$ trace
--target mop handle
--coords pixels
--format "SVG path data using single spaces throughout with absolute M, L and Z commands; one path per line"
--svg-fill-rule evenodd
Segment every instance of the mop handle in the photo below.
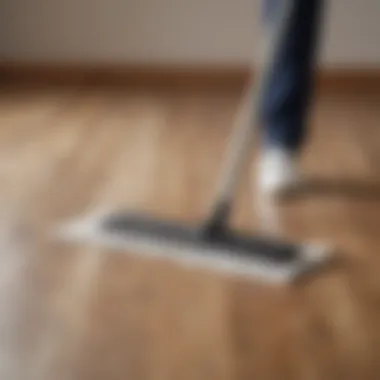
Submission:
M 229 141 L 225 161 L 221 171 L 220 180 L 217 189 L 214 203 L 211 212 L 211 220 L 220 225 L 224 225 L 229 218 L 234 196 L 247 155 L 252 144 L 254 126 L 258 121 L 259 113 L 264 91 L 267 88 L 271 73 L 278 54 L 282 46 L 282 39 L 288 27 L 288 21 L 292 13 L 294 0 L 281 0 L 282 9 L 278 10 L 278 18 L 271 36 L 264 59 L 263 65 L 256 78 L 255 82 L 250 78 L 249 82 L 244 92 L 243 100 L 237 111 L 233 128 L 234 132 Z

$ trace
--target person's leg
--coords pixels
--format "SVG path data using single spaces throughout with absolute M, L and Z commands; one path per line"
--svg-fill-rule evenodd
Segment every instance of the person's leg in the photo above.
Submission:
M 283 147 L 291 151 L 299 151 L 306 135 L 308 108 L 312 94 L 315 58 L 318 36 L 320 16 L 323 0 L 295 0 L 295 7 L 290 22 L 290 28 L 284 39 L 284 43 L 280 52 L 278 61 L 275 63 L 268 89 L 264 97 L 262 108 L 262 122 L 265 144 Z M 265 21 L 270 29 L 272 22 L 276 22 L 276 13 L 282 0 L 266 0 L 264 5 Z
M 319 27 L 323 5 L 323 0 L 295 0 L 295 6 L 290 22 L 290 27 L 283 40 L 284 42 L 270 79 L 261 107 L 261 119 L 264 157 L 261 178 L 264 189 L 284 185 L 294 180 L 292 164 L 295 155 L 299 153 L 305 140 L 307 129 L 308 110 L 312 96 L 315 61 L 318 42 Z M 264 7 L 264 12 L 266 27 L 271 27 L 275 21 L 281 0 L 265 0 Z

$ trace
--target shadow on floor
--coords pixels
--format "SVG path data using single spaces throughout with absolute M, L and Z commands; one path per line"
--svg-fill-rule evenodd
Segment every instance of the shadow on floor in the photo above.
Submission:
M 352 199 L 358 199 L 372 201 L 380 201 L 380 182 L 368 180 L 349 178 L 351 179 L 341 178 L 332 179 L 316 178 L 308 178 L 296 189 L 286 195 L 286 198 L 297 199 L 315 197 L 315 196 L 324 197 L 340 197 Z

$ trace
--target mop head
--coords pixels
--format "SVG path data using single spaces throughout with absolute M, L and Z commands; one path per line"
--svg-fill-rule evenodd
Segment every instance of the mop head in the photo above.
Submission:
M 268 239 L 258 238 L 229 230 L 212 235 L 205 234 L 202 228 L 196 226 L 192 227 L 151 218 L 141 214 L 122 213 L 118 212 L 81 220 L 66 225 L 59 233 L 61 238 L 90 243 L 100 247 L 113 249 L 117 252 L 139 255 L 151 258 L 164 258 L 176 261 L 179 264 L 194 267 L 199 267 L 224 273 L 230 275 L 254 279 L 262 278 L 267 282 L 289 282 L 316 267 L 326 262 L 330 256 L 330 250 L 325 247 L 310 244 L 304 245 L 293 245 Z

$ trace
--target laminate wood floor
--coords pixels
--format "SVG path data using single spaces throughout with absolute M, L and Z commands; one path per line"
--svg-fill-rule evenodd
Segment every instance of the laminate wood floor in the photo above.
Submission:
M 315 186 L 308 192 L 277 206 L 285 236 L 294 239 L 331 241 L 344 259 L 344 265 L 316 275 L 301 285 L 276 286 L 224 276 L 217 273 L 183 267 L 161 260 L 148 260 L 82 244 L 63 244 L 46 233 L 55 225 L 99 207 L 130 207 L 185 221 L 201 219 L 213 191 L 218 167 L 239 98 L 237 91 L 174 90 L 138 88 L 120 89 L 100 87 L 6 87 L 0 93 L 0 379 L 50 380 L 121 379 L 139 380 L 308 379 L 380 379 L 380 93 L 333 93 L 319 97 L 314 108 L 309 141 L 302 158 L 303 169 Z M 249 179 L 242 181 L 233 221 L 235 228 L 260 229 L 260 223 L 251 206 Z

